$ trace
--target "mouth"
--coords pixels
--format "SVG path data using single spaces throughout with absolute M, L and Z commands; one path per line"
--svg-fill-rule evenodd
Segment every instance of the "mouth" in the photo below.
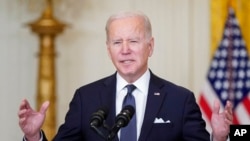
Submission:
M 126 64 L 130 64 L 134 62 L 134 60 L 123 60 L 119 62 L 122 62 L 120 63 Z

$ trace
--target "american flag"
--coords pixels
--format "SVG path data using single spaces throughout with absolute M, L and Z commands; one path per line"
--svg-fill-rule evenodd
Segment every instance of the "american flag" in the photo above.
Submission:
M 250 64 L 249 55 L 248 55 L 245 42 L 241 34 L 241 31 L 233 9 L 229 7 L 228 17 L 224 29 L 223 37 L 215 53 L 211 62 L 209 70 L 206 77 L 205 85 L 200 95 L 199 104 L 203 113 L 203 117 L 207 123 L 207 129 L 211 132 L 210 122 L 212 113 L 213 103 L 215 99 L 219 99 L 221 103 L 221 107 L 225 106 L 227 100 L 232 101 L 233 105 L 233 113 L 234 117 L 233 124 L 250 124 Z

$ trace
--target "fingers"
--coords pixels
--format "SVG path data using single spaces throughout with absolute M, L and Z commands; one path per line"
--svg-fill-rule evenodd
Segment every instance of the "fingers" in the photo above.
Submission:
M 25 99 L 23 101 L 22 99 L 19 109 L 18 114 L 19 118 L 21 118 L 25 116 L 26 114 L 31 108 L 28 101 Z
M 26 109 L 31 109 L 29 102 L 25 99 L 23 100 L 22 100 L 20 105 L 19 110 Z
M 41 114 L 45 114 L 49 106 L 49 101 L 45 101 L 42 105 L 39 111 Z
M 21 127 L 24 123 L 25 124 L 27 118 L 28 112 L 29 112 L 31 108 L 28 101 L 25 99 L 23 100 L 22 100 L 20 105 L 18 113 L 19 120 L 19 124 Z
M 28 99 L 24 99 L 23 102 L 24 102 L 27 109 L 32 109 L 28 101 L 26 100 Z
M 23 118 L 24 116 L 28 114 L 28 112 L 32 111 L 33 113 L 34 111 L 31 107 L 29 103 L 25 98 L 24 101 L 23 99 L 20 105 L 18 114 L 19 118 Z M 45 114 L 49 106 L 49 101 L 47 101 L 43 103 L 41 107 L 39 112 L 42 114 Z
M 233 119 L 233 115 L 232 112 L 233 114 L 232 110 L 233 106 L 231 102 L 229 101 L 227 101 L 224 112 L 225 117 L 226 121 L 228 124 L 232 124 Z
M 220 106 L 220 104 L 218 100 L 216 99 L 214 102 L 213 109 L 213 113 L 218 114 L 219 114 Z
M 231 102 L 229 101 L 227 101 L 225 109 L 230 113 L 228 114 L 232 114 L 233 112 L 232 113 L 233 107 L 233 106 Z
M 19 126 L 21 127 L 25 125 L 26 123 L 26 119 L 28 118 L 24 117 L 21 117 L 23 118 L 19 118 Z

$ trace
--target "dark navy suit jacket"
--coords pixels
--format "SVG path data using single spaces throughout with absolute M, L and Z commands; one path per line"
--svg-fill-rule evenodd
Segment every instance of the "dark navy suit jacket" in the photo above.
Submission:
M 197 104 L 193 93 L 186 89 L 156 76 L 151 72 L 151 74 L 148 95 L 145 114 L 139 138 L 139 141 L 210 141 L 210 134 L 205 130 L 205 123 L 201 116 L 201 112 Z M 116 73 L 110 76 L 89 84 L 77 89 L 71 102 L 70 101 L 70 106 L 65 118 L 65 123 L 61 125 L 56 136 L 53 140 L 56 141 L 104 141 L 104 139 L 95 132 L 90 126 L 90 120 L 92 113 L 96 112 L 101 107 L 106 107 L 109 109 L 109 113 L 105 122 L 110 128 L 114 123 L 116 114 L 115 110 L 116 104 L 115 105 L 116 93 Z M 155 123 L 156 118 L 164 121 L 167 123 Z M 117 135 L 113 140 L 118 141 Z

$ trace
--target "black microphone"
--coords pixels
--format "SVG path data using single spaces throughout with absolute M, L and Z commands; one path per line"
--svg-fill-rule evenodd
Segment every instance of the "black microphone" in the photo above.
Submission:
M 91 117 L 90 124 L 91 127 L 99 127 L 104 124 L 103 123 L 103 122 L 106 118 L 108 114 L 108 110 L 105 108 L 101 108 L 99 109 L 98 110 L 98 111 L 93 113 Z
M 108 110 L 105 108 L 100 108 L 100 109 L 93 113 L 90 120 L 90 125 L 93 130 L 94 128 L 94 131 L 104 139 L 106 139 L 107 138 L 105 134 L 102 132 L 103 131 L 99 129 L 100 126 L 104 126 L 104 121 L 106 118 L 108 114 Z
M 122 127 L 128 126 L 127 125 L 133 116 L 135 111 L 134 107 L 130 105 L 126 105 L 128 106 L 125 106 L 117 116 L 115 122 L 116 126 L 121 128 Z
M 108 137 L 109 141 L 110 140 L 115 137 L 115 136 L 119 130 L 121 128 L 127 126 L 129 122 L 132 118 L 135 112 L 135 110 L 133 106 L 129 105 L 128 105 L 126 106 L 125 106 L 117 116 L 115 120 L 115 125 L 113 126 L 111 131 Z

